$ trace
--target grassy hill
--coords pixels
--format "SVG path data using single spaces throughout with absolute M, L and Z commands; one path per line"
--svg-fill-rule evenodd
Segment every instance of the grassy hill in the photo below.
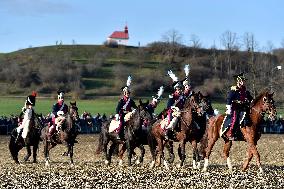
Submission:
M 156 93 L 158 88 L 163 84 L 166 88 L 164 97 L 166 98 L 171 89 L 171 80 L 166 74 L 168 69 L 172 69 L 177 76 L 181 79 L 185 78 L 183 68 L 185 64 L 190 64 L 190 78 L 192 86 L 197 90 L 209 93 L 215 99 L 223 103 L 228 90 L 233 81 L 232 75 L 236 73 L 245 72 L 249 80 L 247 86 L 253 93 L 257 94 L 266 87 L 273 85 L 277 100 L 282 101 L 284 79 L 281 75 L 271 76 L 271 74 L 262 70 L 269 70 L 275 65 L 283 64 L 282 59 L 275 55 L 260 53 L 254 53 L 254 62 L 250 64 L 251 52 L 235 51 L 231 52 L 228 60 L 228 52 L 223 50 L 211 49 L 195 49 L 190 47 L 182 46 L 177 50 L 170 49 L 168 44 L 156 43 L 147 47 L 129 47 L 121 46 L 113 48 L 102 45 L 63 45 L 29 48 L 9 53 L 4 53 L 0 54 L 0 95 L 5 96 L 24 96 L 34 90 L 38 92 L 40 96 L 55 97 L 57 89 L 66 89 L 70 98 L 75 99 L 94 98 L 98 96 L 120 96 L 120 87 L 124 86 L 128 75 L 133 75 L 132 90 L 132 95 L 139 97 L 150 97 Z M 279 51 L 278 55 L 284 54 Z

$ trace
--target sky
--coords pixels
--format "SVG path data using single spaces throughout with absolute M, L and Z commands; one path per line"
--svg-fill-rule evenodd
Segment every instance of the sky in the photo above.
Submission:
M 174 0 L 92 0 L 0 0 L 0 53 L 5 53 L 31 47 L 55 45 L 57 41 L 62 41 L 63 44 L 72 44 L 72 40 L 77 44 L 92 44 L 101 45 L 113 31 L 123 31 L 127 23 L 129 30 L 129 45 L 137 46 L 139 42 L 142 47 L 154 41 L 161 41 L 163 35 L 170 31 L 175 30 L 182 36 L 182 40 L 185 45 L 190 45 L 190 40 L 192 35 L 197 35 L 203 48 L 210 48 L 214 43 L 218 48 L 222 48 L 220 38 L 224 32 L 229 31 L 236 33 L 239 40 L 241 43 L 244 33 L 248 32 L 254 35 L 260 49 L 266 48 L 266 46 L 281 47 L 284 41 L 284 0 Z

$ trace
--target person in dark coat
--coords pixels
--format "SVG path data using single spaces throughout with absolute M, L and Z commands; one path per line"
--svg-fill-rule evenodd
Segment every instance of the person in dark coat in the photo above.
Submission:
M 240 124 L 238 120 L 242 120 L 245 121 L 245 125 L 248 121 L 249 123 L 249 118 L 248 114 L 249 106 L 253 98 L 250 93 L 246 88 L 245 83 L 246 79 L 243 73 L 232 76 L 235 78 L 236 84 L 230 88 L 230 90 L 228 93 L 226 105 L 226 115 L 227 115 L 225 119 L 231 119 L 228 132 L 228 135 L 231 140 L 233 140 L 234 136 L 233 137 L 233 132 L 235 125 L 239 125 Z
M 121 88 L 123 95 L 123 96 L 119 101 L 116 108 L 116 112 L 115 119 L 120 122 L 119 125 L 119 126 L 116 130 L 117 135 L 117 139 L 119 140 L 124 137 L 123 135 L 124 131 L 124 127 L 125 121 L 124 123 L 124 118 L 126 114 L 132 111 L 134 113 L 137 108 L 137 107 L 134 101 L 130 96 L 130 86 L 132 78 L 129 76 L 127 81 L 127 85 Z

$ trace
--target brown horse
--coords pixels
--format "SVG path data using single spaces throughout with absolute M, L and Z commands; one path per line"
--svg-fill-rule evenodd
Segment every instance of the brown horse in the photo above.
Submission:
M 58 144 L 63 144 L 67 145 L 68 150 L 67 153 L 70 157 L 70 162 L 72 166 L 73 164 L 73 148 L 75 141 L 76 137 L 78 134 L 77 127 L 76 125 L 79 120 L 78 108 L 76 106 L 76 102 L 72 103 L 71 101 L 70 104 L 68 112 L 66 116 L 66 119 L 63 124 L 58 133 L 53 136 L 52 137 L 50 141 L 47 140 L 48 128 L 49 130 L 48 126 L 42 129 L 41 137 L 44 143 L 44 153 L 46 164 L 46 166 L 49 166 L 49 151 Z
M 257 146 L 257 142 L 260 138 L 261 132 L 260 124 L 266 112 L 271 120 L 275 119 L 276 115 L 276 109 L 273 98 L 273 93 L 271 94 L 267 91 L 263 91 L 250 105 L 250 109 L 249 116 L 250 120 L 247 125 L 242 125 L 240 128 L 244 140 L 248 143 L 247 158 L 244 163 L 242 169 L 244 172 L 248 167 L 249 163 L 254 155 L 255 156 L 257 164 L 261 173 L 263 172 L 260 161 L 260 156 L 256 146 Z M 218 138 L 223 137 L 225 143 L 223 151 L 224 157 L 226 158 L 229 171 L 232 171 L 232 167 L 231 162 L 229 156 L 229 152 L 232 145 L 232 141 L 228 139 L 227 133 L 221 136 L 220 131 L 221 133 L 221 128 L 225 115 L 218 115 L 214 117 L 210 118 L 203 142 L 201 149 L 205 158 L 204 166 L 203 171 L 206 173 L 209 162 L 209 157 L 211 153 L 213 147 Z
M 178 166 L 179 167 L 183 166 L 183 165 L 185 158 L 185 145 L 189 138 L 188 137 L 192 131 L 193 127 L 192 126 L 192 118 L 193 120 L 192 113 L 193 111 L 197 111 L 200 112 L 200 107 L 197 101 L 196 96 L 197 95 L 193 95 L 187 99 L 185 103 L 184 107 L 180 112 L 180 122 L 176 126 L 173 137 L 171 137 L 170 142 L 172 141 L 179 142 L 179 154 L 181 162 Z M 168 168 L 167 161 L 165 160 L 163 151 L 165 144 L 169 141 L 165 141 L 165 133 L 163 129 L 161 128 L 161 124 L 162 120 L 161 119 L 156 121 L 153 125 L 151 132 L 151 134 L 155 139 L 157 143 L 158 148 L 157 151 L 157 155 L 156 153 L 152 153 L 152 162 L 150 166 L 150 168 L 154 167 L 156 159 L 156 154 L 158 157 L 157 161 L 159 166 L 161 163 L 161 159 L 163 159 L 164 164 L 167 170 Z M 194 146 L 193 145 L 193 150 L 197 150 L 198 149 Z M 151 151 L 155 152 L 155 149 L 151 149 Z M 154 146 L 150 147 L 151 148 L 156 147 Z

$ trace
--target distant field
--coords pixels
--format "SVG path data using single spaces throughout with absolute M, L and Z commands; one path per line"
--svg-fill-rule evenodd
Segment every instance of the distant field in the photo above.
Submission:
M 111 98 L 107 97 L 108 98 L 101 98 L 90 100 L 81 100 L 77 101 L 77 105 L 79 109 L 79 114 L 83 113 L 83 111 L 91 112 L 94 115 L 98 113 L 102 114 L 106 112 L 106 115 L 114 114 L 119 97 L 115 98 L 115 97 Z M 0 116 L 4 115 L 8 116 L 12 114 L 19 114 L 24 104 L 25 98 L 0 98 Z M 37 113 L 43 113 L 44 115 L 48 114 L 51 110 L 52 106 L 56 101 L 56 99 L 43 99 L 39 98 L 37 100 L 35 109 Z M 225 104 L 217 103 L 213 103 L 213 108 L 219 110 L 222 114 L 225 110 Z M 161 101 L 156 110 L 156 114 L 157 113 L 161 112 L 162 109 L 166 107 L 166 99 Z M 284 111 L 283 107 L 279 107 L 277 111 L 278 111 L 278 115 L 283 115 Z M 68 98 L 65 102 L 69 104 L 70 100 Z M 138 104 L 138 98 L 134 101 Z

